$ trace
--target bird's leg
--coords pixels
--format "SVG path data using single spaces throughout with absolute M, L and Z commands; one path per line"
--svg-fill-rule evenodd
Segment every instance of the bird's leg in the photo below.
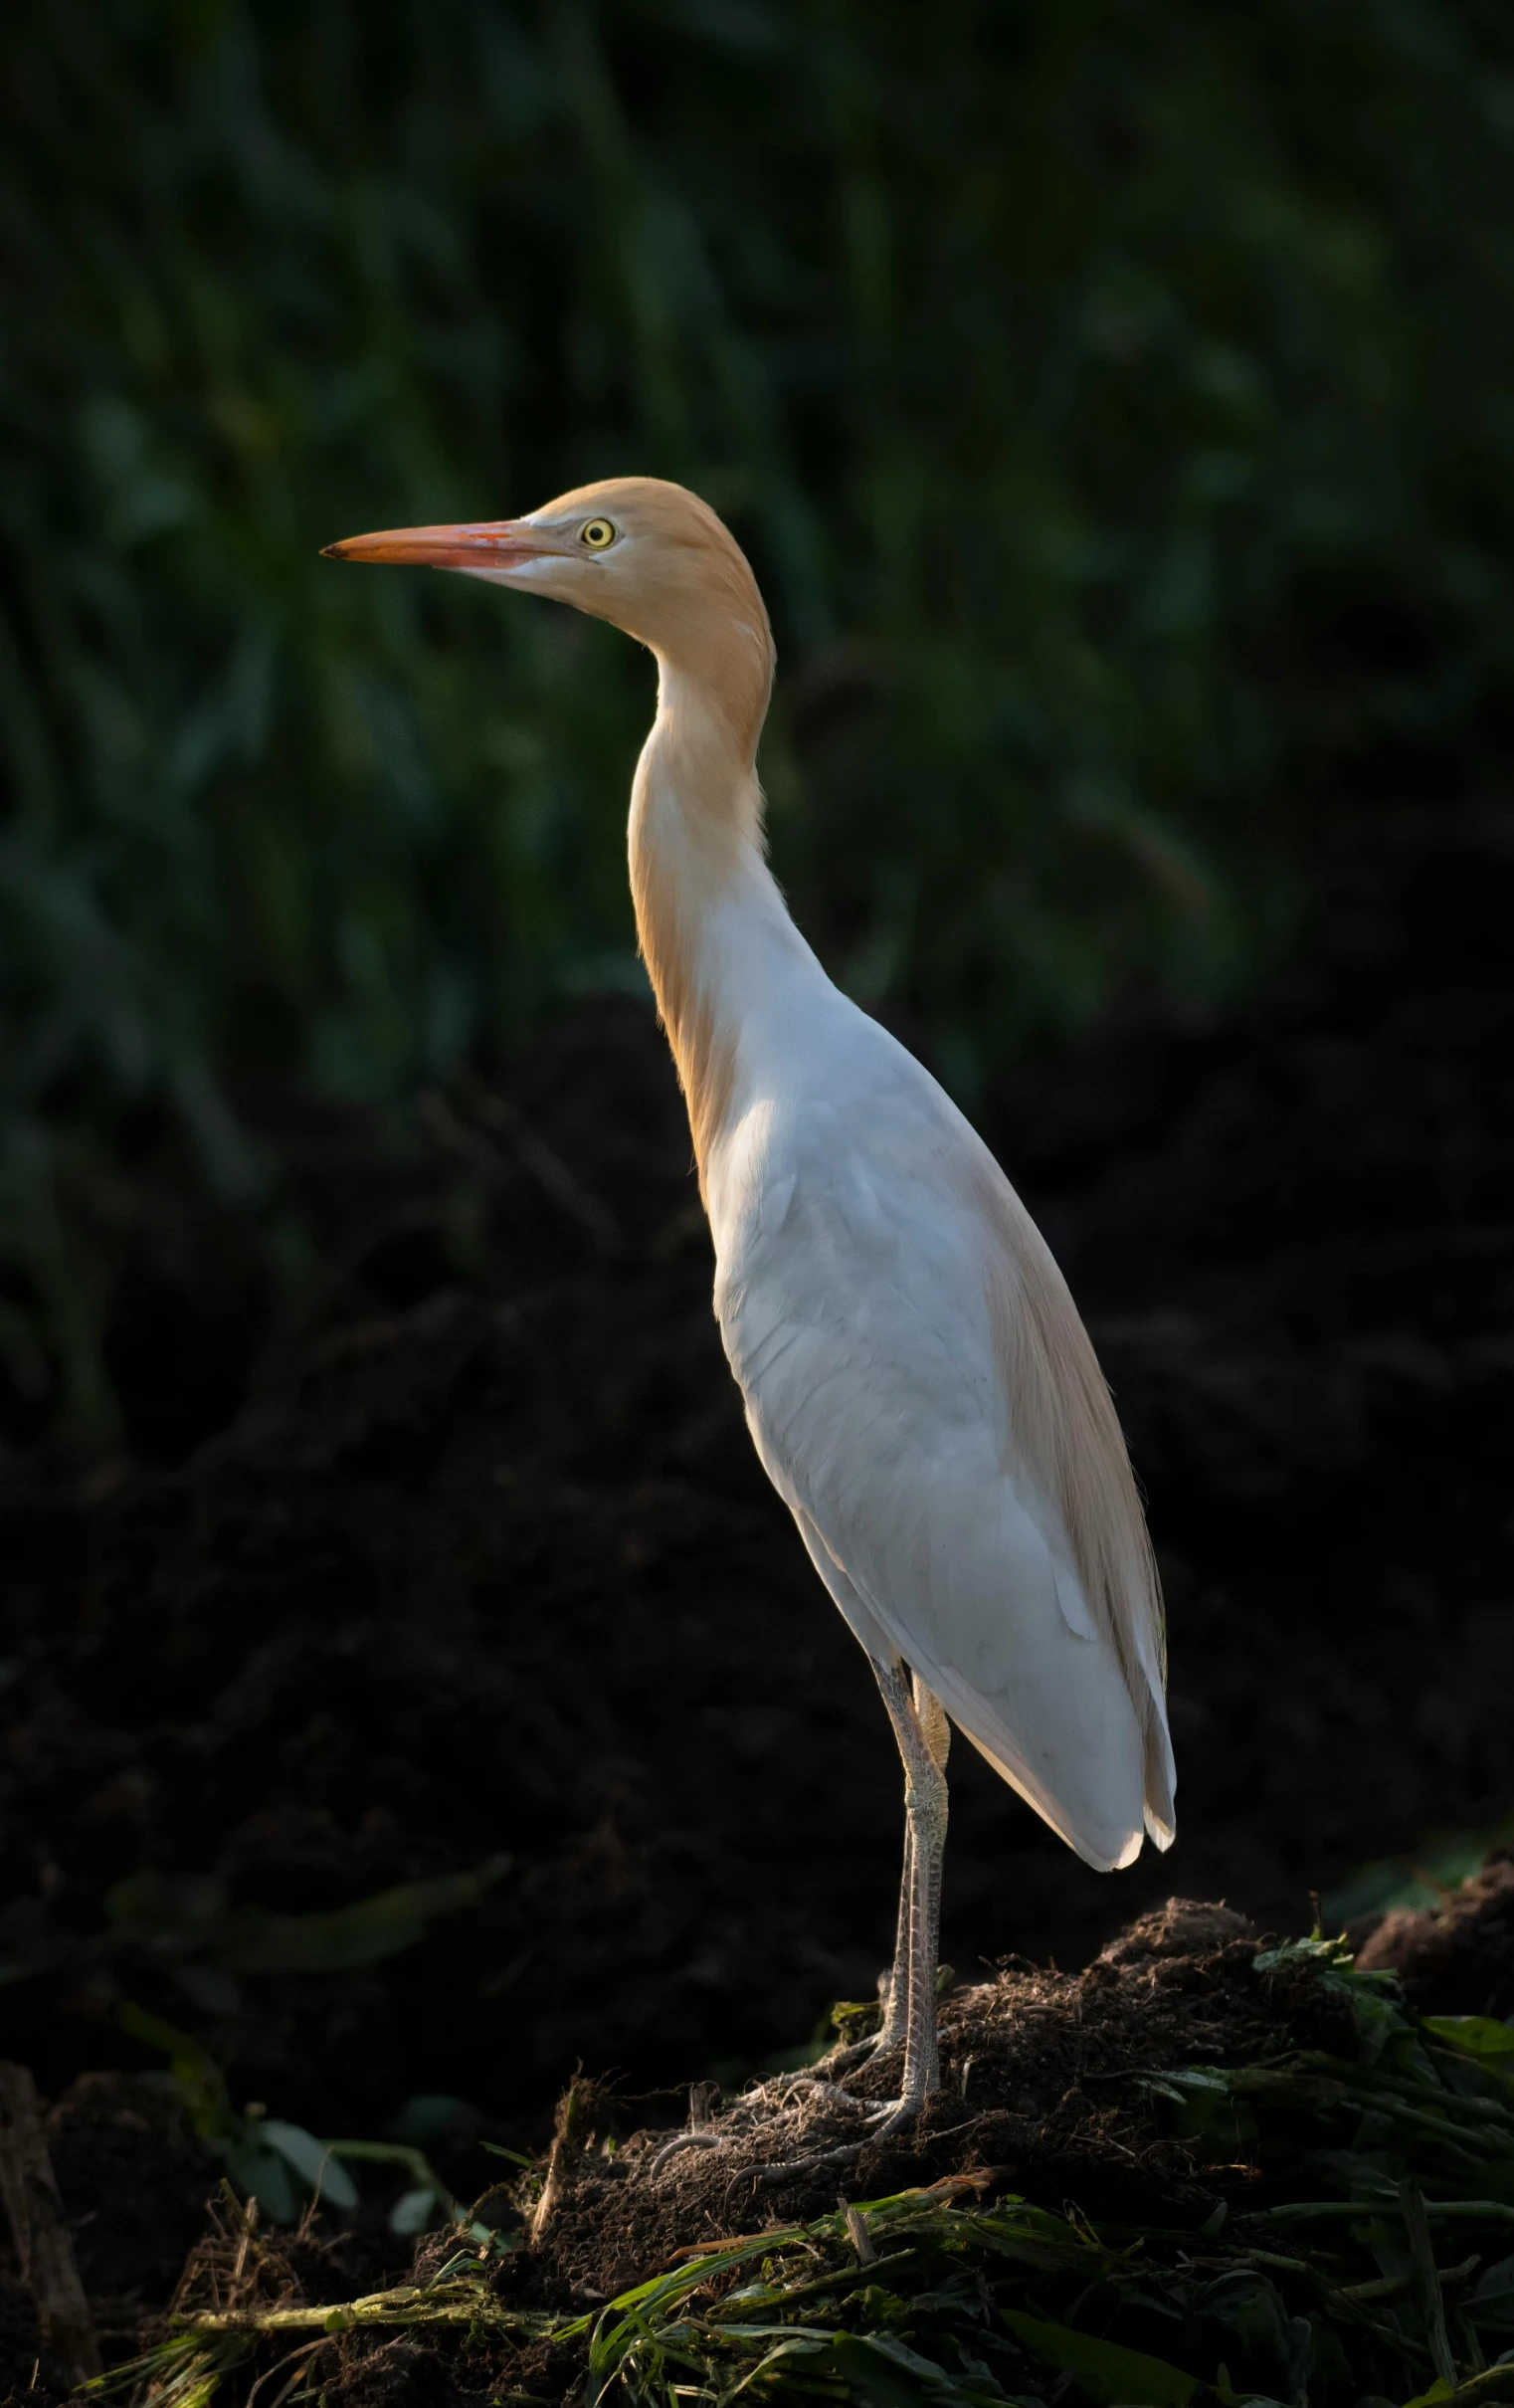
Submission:
M 895 1945 L 889 1973 L 879 1981 L 884 2013 L 879 2030 L 866 2045 L 874 2055 L 901 2043 L 905 2037 L 907 2014 L 909 1937 L 913 1888 L 913 1847 L 911 1826 L 906 1815 L 901 1882 L 897 1909 Z
M 901 1663 L 871 1660 L 905 1769 L 906 1843 L 896 1950 L 883 2029 L 874 2041 L 857 2046 L 875 2051 L 897 2035 L 901 2013 L 905 2057 L 901 2097 L 874 2108 L 869 2140 L 881 2139 L 915 2116 L 928 2094 L 939 2087 L 937 1981 L 942 1861 L 949 1801 L 944 1771 L 951 1730 L 942 1705 L 915 1674 L 912 1679 Z M 742 2169 L 742 2177 L 763 2186 L 856 2159 L 867 2142 L 859 2138 L 795 2159 Z M 826 2061 L 830 2071 L 853 2060 L 851 2049 Z M 693 2137 L 682 2135 L 664 2146 L 655 2164 Z M 839 2101 L 849 2096 L 828 2082 L 817 2086 Z
M 934 1774 L 911 1829 L 911 1867 L 914 1894 L 911 1904 L 909 2002 L 903 2096 L 908 2103 L 939 2087 L 938 2000 L 941 1899 L 949 1798 L 945 1769 L 950 1743 L 950 1724 L 943 1706 L 915 1672 L 912 1678 L 912 1702 Z
M 888 1970 L 878 1976 L 878 1993 L 882 2013 L 879 2028 L 860 2040 L 843 2046 L 840 2042 L 826 2055 L 828 2072 L 845 2073 L 904 2042 L 907 2018 L 907 1971 L 910 1915 L 913 1891 L 913 1856 L 911 1831 L 906 1817 L 901 1878 L 896 1918 L 895 1945 Z
M 870 2046 L 875 2055 L 905 2040 L 907 2017 L 909 1938 L 914 1887 L 914 1858 L 912 1826 L 906 1815 L 902 1873 L 897 1912 L 895 1945 L 890 1971 L 882 1988 L 884 2010 L 882 2023 Z M 913 1677 L 913 1704 L 922 1734 L 939 1770 L 944 1774 L 950 1743 L 950 1723 L 940 1703 L 915 1673 Z
M 916 1677 L 912 1687 L 901 1664 L 884 1665 L 874 1660 L 874 1670 L 904 1765 L 906 1814 L 907 1943 L 896 1960 L 890 1994 L 890 2012 L 902 1990 L 904 2003 L 905 2064 L 897 2118 L 913 2113 L 939 2080 L 936 1994 L 942 1860 L 947 1826 L 948 1798 L 944 1768 L 950 1727 L 940 1704 Z

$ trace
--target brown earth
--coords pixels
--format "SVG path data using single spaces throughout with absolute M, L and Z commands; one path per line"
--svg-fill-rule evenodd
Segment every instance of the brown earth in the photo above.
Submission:
M 1048 2205 L 1073 2197 L 1088 2215 L 1201 2222 L 1220 2194 L 1198 2178 L 1190 2151 L 1159 2136 L 1149 2105 L 1112 2086 L 1135 2069 L 1251 2062 L 1294 2046 L 1357 2054 L 1351 2010 L 1296 1966 L 1257 1976 L 1258 1935 L 1244 1917 L 1228 1908 L 1173 1900 L 1111 1942 L 1080 1975 L 1015 1964 L 948 1997 L 940 2012 L 942 2087 L 908 2130 L 880 2140 L 866 2139 L 866 2107 L 897 2092 L 900 2063 L 896 2051 L 828 2080 L 829 2067 L 779 2076 L 725 2104 L 700 2098 L 698 2122 L 685 2137 L 660 2128 L 634 2132 L 608 2162 L 595 2145 L 620 2122 L 613 2097 L 586 2096 L 576 2107 L 559 2196 L 532 2257 L 531 2294 L 553 2304 L 617 2294 L 689 2247 L 775 2220 L 798 2222 L 834 2209 L 838 2192 L 868 2198 L 959 2174 L 984 2172 Z
M 1394 1970 L 1422 2013 L 1474 2014 L 1507 2019 L 1514 2016 L 1514 1854 L 1497 1851 L 1481 1871 L 1429 1909 L 1392 1908 L 1358 1951 L 1358 1962 L 1365 1968 Z

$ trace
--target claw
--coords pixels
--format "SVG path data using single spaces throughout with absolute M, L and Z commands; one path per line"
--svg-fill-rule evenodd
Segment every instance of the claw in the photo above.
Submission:
M 854 2107 L 858 2103 L 854 2097 L 836 2083 L 814 2076 L 804 2078 L 804 2087 L 811 2097 L 817 2096 L 849 2107 Z
M 869 2119 L 873 2125 L 868 2140 L 875 2142 L 889 2136 L 916 2118 L 925 2103 L 925 2094 L 917 2096 L 906 2095 L 896 2100 L 884 2102 L 878 2106 Z
M 844 2046 L 839 2044 L 817 2063 L 829 2074 L 846 2073 L 865 2063 L 872 2063 L 903 2044 L 903 2031 L 891 2035 L 881 2030 L 860 2040 Z
M 859 2139 L 784 2162 L 778 2161 L 743 2167 L 732 2178 L 731 2189 L 738 2180 L 748 2179 L 757 2187 L 772 2187 L 804 2176 L 824 2167 L 850 2164 L 858 2157 L 865 2142 Z

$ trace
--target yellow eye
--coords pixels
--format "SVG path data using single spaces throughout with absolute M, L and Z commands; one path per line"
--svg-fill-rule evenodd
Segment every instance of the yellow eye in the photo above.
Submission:
M 579 541 L 590 549 L 601 550 L 608 548 L 616 539 L 617 528 L 606 518 L 592 518 L 579 529 Z

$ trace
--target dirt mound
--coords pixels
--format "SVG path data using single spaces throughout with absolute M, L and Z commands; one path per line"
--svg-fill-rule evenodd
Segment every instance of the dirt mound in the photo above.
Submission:
M 772 2079 L 723 2107 L 699 2086 L 685 2132 L 637 2131 L 607 2160 L 602 2144 L 618 2123 L 613 2096 L 579 2091 L 556 2145 L 554 2194 L 533 2250 L 533 2277 L 547 2298 L 608 2299 L 669 2262 L 674 2252 L 776 2219 L 799 2222 L 834 2208 L 838 2191 L 866 2198 L 976 2172 L 1053 2206 L 1072 2196 L 1088 2214 L 1203 2221 L 1217 2203 L 1183 2144 L 1160 2137 L 1147 2100 L 1131 2097 L 1126 2076 L 1196 2063 L 1234 2065 L 1302 2046 L 1355 2054 L 1351 2008 L 1297 1963 L 1257 1976 L 1258 1935 L 1238 1913 L 1173 1900 L 1112 1942 L 1081 1975 L 1064 1975 L 1016 1964 L 947 1998 L 940 2013 L 942 2087 L 908 2130 L 876 2141 L 866 2136 L 878 2103 L 897 2091 L 901 2051 L 848 2070 L 832 2061 Z
M 1395 1908 L 1388 1913 L 1360 1951 L 1358 1962 L 1364 1967 L 1396 1972 L 1406 1994 L 1422 2013 L 1474 2013 L 1506 2019 L 1514 2015 L 1514 1854 L 1499 1850 L 1479 1873 L 1430 1909 Z

